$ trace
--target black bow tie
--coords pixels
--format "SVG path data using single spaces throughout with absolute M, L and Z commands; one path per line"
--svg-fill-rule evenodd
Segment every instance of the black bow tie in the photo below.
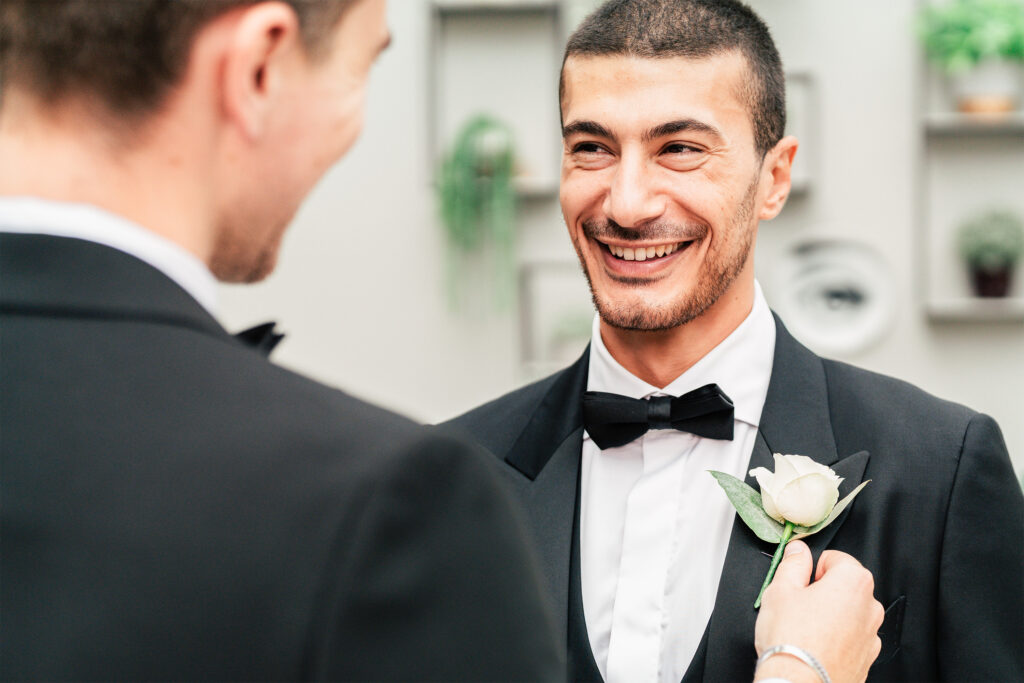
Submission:
M 257 351 L 268 357 L 273 350 L 284 337 L 285 335 L 275 331 L 276 322 L 268 322 L 245 330 L 235 334 L 235 338 Z
M 627 444 L 643 435 L 650 429 L 674 429 L 713 439 L 732 440 L 734 407 L 730 398 L 715 384 L 709 384 L 678 397 L 658 396 L 645 400 L 632 398 L 611 393 L 587 391 L 583 396 L 583 411 L 584 427 L 596 445 L 602 450 Z

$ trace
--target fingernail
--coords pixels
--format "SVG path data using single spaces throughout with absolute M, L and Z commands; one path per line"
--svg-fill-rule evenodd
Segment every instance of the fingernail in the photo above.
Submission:
M 784 557 L 788 557 L 802 553 L 805 551 L 805 545 L 798 543 L 788 543 L 785 549 Z

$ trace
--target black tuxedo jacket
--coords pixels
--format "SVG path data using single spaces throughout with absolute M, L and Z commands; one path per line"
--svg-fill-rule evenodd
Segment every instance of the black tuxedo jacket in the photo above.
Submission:
M 772 453 L 806 454 L 842 475 L 841 497 L 866 478 L 873 480 L 836 522 L 807 540 L 816 558 L 826 546 L 853 554 L 875 575 L 875 595 L 888 610 L 880 633 L 884 646 L 868 680 L 937 681 L 1024 681 L 1024 502 L 997 425 L 989 417 L 935 398 L 903 382 L 818 357 L 794 340 L 779 321 L 772 377 L 750 466 L 774 469 Z M 582 436 L 581 397 L 587 383 L 587 352 L 572 367 L 456 418 L 446 427 L 471 436 L 500 459 L 528 513 L 560 629 L 567 635 L 571 680 L 600 680 L 586 632 L 579 581 L 578 494 Z M 753 605 L 774 549 L 759 541 L 738 518 L 733 527 L 713 613 L 684 681 L 750 681 L 755 663 Z
M 81 240 L 0 233 L 0 495 L 0 678 L 18 680 L 550 680 L 564 677 L 564 665 L 541 595 L 540 573 L 490 458 L 457 441 L 280 368 L 224 331 L 193 299 L 159 271 L 119 251 Z

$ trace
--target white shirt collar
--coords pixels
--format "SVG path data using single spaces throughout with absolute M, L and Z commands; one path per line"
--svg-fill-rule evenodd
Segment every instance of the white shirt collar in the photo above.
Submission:
M 87 240 L 119 250 L 143 261 L 162 272 L 186 291 L 212 315 L 215 313 L 217 296 L 216 280 L 202 261 L 180 246 L 126 219 L 92 205 L 48 200 L 32 197 L 0 197 L 0 231 L 6 232 L 38 234 Z
M 633 375 L 614 359 L 603 343 L 600 333 L 600 318 L 595 315 L 592 334 L 587 390 L 609 392 L 640 399 L 656 395 L 669 395 L 678 396 L 709 383 L 716 383 L 734 402 L 736 419 L 758 427 L 772 371 L 776 331 L 775 323 L 759 284 L 755 280 L 755 290 L 752 310 L 740 325 L 725 339 L 695 364 L 662 390 Z

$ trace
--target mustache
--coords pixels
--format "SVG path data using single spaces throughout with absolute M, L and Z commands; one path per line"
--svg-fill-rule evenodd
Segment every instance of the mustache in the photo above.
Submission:
M 709 228 L 704 224 L 695 222 L 677 223 L 666 221 L 655 221 L 626 229 L 610 219 L 585 219 L 581 224 L 584 235 L 591 239 L 601 241 L 638 242 L 652 242 L 675 243 L 702 239 L 708 234 Z

